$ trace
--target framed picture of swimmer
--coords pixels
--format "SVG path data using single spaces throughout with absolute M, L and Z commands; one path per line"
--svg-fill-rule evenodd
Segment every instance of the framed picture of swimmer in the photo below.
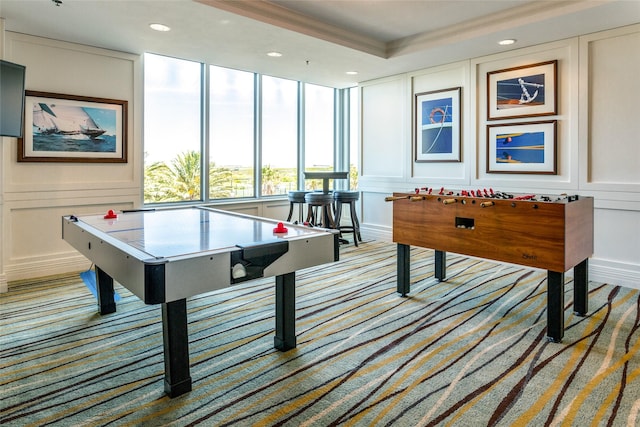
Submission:
M 487 125 L 487 173 L 512 173 L 547 174 L 556 175 L 556 147 L 557 121 L 546 121 L 493 125 Z
M 84 162 L 103 163 L 112 162 L 127 163 L 127 101 L 31 91 L 25 91 L 25 127 L 22 139 L 18 139 L 18 162 Z
M 461 119 L 460 115 L 461 87 L 448 89 L 415 94 L 415 103 L 414 107 L 415 115 L 414 142 L 415 162 L 434 162 L 438 161 L 461 162 Z
M 487 73 L 487 112 L 488 120 L 541 116 L 557 114 L 557 98 L 556 94 L 557 82 L 557 60 L 495 71 Z

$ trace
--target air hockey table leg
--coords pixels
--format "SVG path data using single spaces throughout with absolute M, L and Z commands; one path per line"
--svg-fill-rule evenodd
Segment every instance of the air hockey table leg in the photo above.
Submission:
M 557 343 L 561 342 L 564 334 L 564 273 L 548 271 L 547 278 L 547 340 Z
M 276 276 L 276 302 L 274 347 L 281 351 L 286 351 L 295 348 L 297 344 L 295 330 L 295 272 L 285 274 Z
M 162 304 L 162 317 L 164 348 L 165 382 L 165 393 L 170 397 L 176 397 L 191 391 L 192 387 L 192 381 L 190 375 L 190 366 L 188 346 L 187 314 L 186 305 L 186 299 L 183 299 Z
M 116 312 L 114 285 L 114 279 L 97 266 L 95 267 L 96 275 L 96 287 L 99 311 L 100 315 L 108 314 Z

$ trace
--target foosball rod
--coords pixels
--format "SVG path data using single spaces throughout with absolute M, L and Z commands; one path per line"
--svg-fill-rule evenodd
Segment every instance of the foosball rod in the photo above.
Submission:
M 389 196 L 385 197 L 385 201 L 388 202 L 392 201 L 409 199 L 414 196 L 407 195 L 405 196 Z
M 465 197 L 480 197 L 491 198 L 500 197 L 500 193 L 495 193 L 491 187 L 488 191 L 485 187 L 485 190 L 477 189 L 477 191 L 471 190 L 460 190 L 458 191 L 448 190 L 442 187 L 434 192 L 433 188 L 425 187 L 416 187 L 414 190 L 416 194 L 421 194 L 419 193 L 424 192 L 428 195 L 434 194 L 444 196 L 451 196 L 455 195 Z
M 399 200 L 403 200 L 418 201 L 423 200 L 426 198 L 422 196 L 405 195 L 407 196 L 389 196 L 385 197 L 385 201 L 387 202 Z

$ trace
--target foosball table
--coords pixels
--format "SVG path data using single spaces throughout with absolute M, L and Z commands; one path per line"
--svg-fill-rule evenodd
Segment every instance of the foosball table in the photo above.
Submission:
M 443 189 L 417 188 L 412 192 L 396 192 L 384 200 L 393 202 L 393 241 L 397 243 L 397 290 L 403 296 L 410 292 L 410 245 L 428 248 L 435 250 L 435 278 L 441 281 L 446 280 L 446 251 L 547 270 L 547 336 L 550 341 L 560 342 L 564 334 L 564 272 L 574 268 L 574 312 L 583 317 L 588 309 L 588 258 L 593 254 L 593 198 L 574 195 L 564 195 L 553 196 L 529 194 L 512 194 L 487 190 L 453 191 Z

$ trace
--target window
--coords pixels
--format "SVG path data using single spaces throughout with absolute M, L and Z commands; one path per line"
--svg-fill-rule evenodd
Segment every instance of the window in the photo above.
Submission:
M 262 150 L 262 161 L 261 178 L 262 184 L 261 195 L 266 196 L 287 194 L 289 190 L 297 190 L 298 124 L 298 83 L 294 81 L 267 76 L 262 76 L 262 138 L 261 142 Z
M 335 99 L 349 96 L 349 89 L 341 90 L 279 78 L 145 53 L 144 60 L 144 204 L 175 203 L 196 203 L 243 198 L 255 198 L 286 195 L 288 191 L 297 190 L 303 182 L 302 171 L 331 171 L 335 168 L 336 153 L 340 153 L 340 168 L 346 167 L 342 160 L 349 138 L 348 133 L 336 131 L 336 120 L 340 117 L 340 130 L 344 126 L 342 117 L 348 116 L 347 105 L 340 105 Z M 320 188 L 321 184 L 306 181 L 307 188 Z
M 255 95 L 254 74 L 210 65 L 209 120 L 209 199 L 253 197 L 255 193 L 254 164 L 255 153 L 254 146 L 254 99 Z
M 304 135 L 305 171 L 309 172 L 334 171 L 334 89 L 305 83 L 304 98 Z M 307 180 L 304 187 L 308 190 L 322 189 L 322 180 Z
M 144 105 L 144 138 L 145 150 L 144 203 L 151 203 L 201 200 L 201 163 L 200 159 L 201 135 L 201 64 L 194 62 L 181 60 L 155 55 L 145 54 L 144 59 L 145 68 L 144 75 L 145 82 Z

